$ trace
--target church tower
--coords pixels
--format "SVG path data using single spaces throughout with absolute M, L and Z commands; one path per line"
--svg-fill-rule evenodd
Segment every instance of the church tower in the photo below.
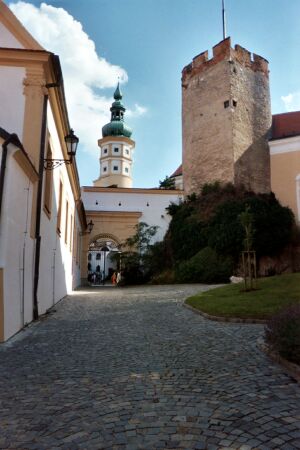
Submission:
M 135 146 L 135 142 L 130 139 L 132 131 L 124 122 L 124 115 L 126 110 L 122 102 L 122 94 L 118 83 L 117 87 L 114 94 L 114 101 L 110 109 L 111 113 L 111 121 L 102 127 L 102 139 L 97 140 L 100 148 L 100 174 L 98 179 L 93 182 L 94 186 L 103 187 L 109 187 L 132 188 L 132 164 L 133 150 Z
M 191 63 L 182 70 L 182 121 L 183 143 L 183 173 L 184 189 L 186 194 L 199 193 L 203 184 L 218 180 L 223 183 L 230 182 L 236 185 L 243 185 L 248 189 L 257 192 L 270 192 L 270 165 L 268 143 L 268 137 L 271 126 L 271 116 L 268 63 L 265 59 L 246 50 L 238 45 L 232 48 L 230 38 L 226 38 L 213 48 L 213 56 L 210 60 L 206 51 L 195 57 Z

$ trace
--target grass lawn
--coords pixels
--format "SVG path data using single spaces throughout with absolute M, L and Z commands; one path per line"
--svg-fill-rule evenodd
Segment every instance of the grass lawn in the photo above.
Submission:
M 243 292 L 244 284 L 231 284 L 218 288 L 190 297 L 186 300 L 187 304 L 193 307 L 211 315 L 226 317 L 262 319 L 266 319 L 284 307 L 293 304 L 300 303 L 300 273 L 289 274 L 258 279 L 258 290 L 247 292 Z

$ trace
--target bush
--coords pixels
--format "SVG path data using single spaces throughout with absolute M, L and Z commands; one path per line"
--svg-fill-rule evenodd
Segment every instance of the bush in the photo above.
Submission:
M 247 209 L 253 218 L 253 248 L 256 252 L 258 257 L 263 255 L 273 256 L 279 254 L 283 249 L 291 240 L 294 227 L 294 217 L 292 212 L 289 208 L 281 206 L 273 194 L 255 194 L 247 193 L 242 199 L 238 198 L 229 200 L 217 206 L 209 224 L 208 245 L 216 250 L 220 254 L 230 255 L 237 260 L 240 253 L 244 247 L 245 232 L 240 221 L 240 215 Z
M 176 269 L 176 281 L 181 282 L 217 283 L 228 282 L 231 274 L 233 266 L 231 258 L 221 259 L 213 249 L 206 247 L 200 251 L 190 259 L 178 265 Z
M 300 364 L 300 304 L 286 308 L 271 318 L 268 322 L 265 329 L 265 339 L 270 348 L 279 353 L 279 355 L 288 360 L 297 364 Z
M 175 282 L 175 275 L 173 270 L 171 270 L 169 269 L 155 275 L 151 280 L 151 284 L 174 284 Z

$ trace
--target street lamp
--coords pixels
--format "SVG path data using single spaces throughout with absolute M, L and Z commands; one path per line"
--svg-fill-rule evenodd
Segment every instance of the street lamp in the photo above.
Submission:
M 101 250 L 102 251 L 104 252 L 104 267 L 103 274 L 102 283 L 104 286 L 105 282 L 105 271 L 106 257 L 106 253 L 110 251 L 110 250 L 106 245 L 102 247 Z
M 94 225 L 93 221 L 91 219 L 90 221 L 87 225 L 87 231 L 84 231 L 79 233 L 81 237 L 82 236 L 86 234 L 90 234 L 92 232 Z
M 59 166 L 63 164 L 71 164 L 73 160 L 73 157 L 75 157 L 77 148 L 79 142 L 79 138 L 75 135 L 73 129 L 70 129 L 70 131 L 68 135 L 66 135 L 64 139 L 66 144 L 67 149 L 67 153 L 69 157 L 69 159 L 47 159 L 49 158 L 44 159 L 44 169 L 47 170 L 53 170 Z

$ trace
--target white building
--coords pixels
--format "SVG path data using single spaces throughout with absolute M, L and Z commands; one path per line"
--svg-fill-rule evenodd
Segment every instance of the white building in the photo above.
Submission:
M 6 340 L 32 320 L 45 312 L 80 283 L 81 234 L 86 227 L 86 223 L 75 158 L 70 164 L 64 164 L 64 160 L 69 160 L 65 139 L 66 134 L 70 136 L 70 127 L 65 99 L 59 58 L 41 47 L 24 28 L 4 3 L 0 0 L 0 95 L 2 108 L 0 110 L 0 204 L 0 341 Z

